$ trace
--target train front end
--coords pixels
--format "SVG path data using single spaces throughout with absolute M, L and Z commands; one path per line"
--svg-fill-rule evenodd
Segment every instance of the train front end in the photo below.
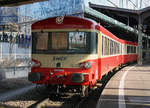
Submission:
M 38 22 L 32 25 L 32 60 L 31 64 L 32 66 L 31 72 L 30 72 L 28 77 L 31 82 L 38 84 L 44 84 L 48 86 L 48 88 L 54 88 L 54 90 L 58 92 L 63 88 L 63 90 L 72 90 L 77 89 L 74 91 L 80 91 L 85 94 L 86 90 L 86 88 L 93 87 L 99 77 L 99 75 L 98 70 L 99 72 L 98 65 L 99 63 L 97 45 L 98 47 L 98 33 L 99 25 L 89 20 L 81 18 L 75 17 L 59 17 L 55 18 L 51 18 L 44 20 Z

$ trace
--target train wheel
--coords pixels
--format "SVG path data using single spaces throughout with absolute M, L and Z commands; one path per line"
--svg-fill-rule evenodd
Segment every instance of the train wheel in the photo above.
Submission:
M 82 86 L 81 98 L 82 97 L 88 97 L 89 91 L 89 87 L 87 86 Z

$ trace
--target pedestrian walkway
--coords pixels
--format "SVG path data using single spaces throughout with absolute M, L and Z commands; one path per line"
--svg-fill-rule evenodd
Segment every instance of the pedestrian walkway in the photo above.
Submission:
M 150 108 L 150 59 L 147 59 L 147 61 L 144 61 L 143 65 L 139 66 L 141 65 L 134 64 L 126 67 L 116 73 L 110 80 L 105 87 L 105 88 L 102 93 L 97 104 L 97 107 L 95 108 Z

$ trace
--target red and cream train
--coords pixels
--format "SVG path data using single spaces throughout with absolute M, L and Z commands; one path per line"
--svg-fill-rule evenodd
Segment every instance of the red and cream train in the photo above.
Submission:
M 75 89 L 83 95 L 88 95 L 88 88 L 91 88 L 97 84 L 97 80 L 101 80 L 103 76 L 107 74 L 114 69 L 131 62 L 137 61 L 137 43 L 122 40 L 118 38 L 98 23 L 90 19 L 83 18 L 77 17 L 66 16 L 64 17 L 58 17 L 50 18 L 36 22 L 36 23 L 32 24 L 32 68 L 30 73 L 29 71 L 28 79 L 34 83 L 47 85 L 50 89 L 56 91 L 56 92 L 69 91 L 69 89 Z

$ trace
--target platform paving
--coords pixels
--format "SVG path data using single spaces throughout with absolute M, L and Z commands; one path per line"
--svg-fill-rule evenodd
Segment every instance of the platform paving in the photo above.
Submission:
M 145 59 L 143 65 L 141 65 L 133 64 L 122 69 L 115 74 L 110 80 L 105 87 L 98 101 L 97 106 L 96 108 L 150 108 L 150 59 L 147 59 L 146 61 Z

